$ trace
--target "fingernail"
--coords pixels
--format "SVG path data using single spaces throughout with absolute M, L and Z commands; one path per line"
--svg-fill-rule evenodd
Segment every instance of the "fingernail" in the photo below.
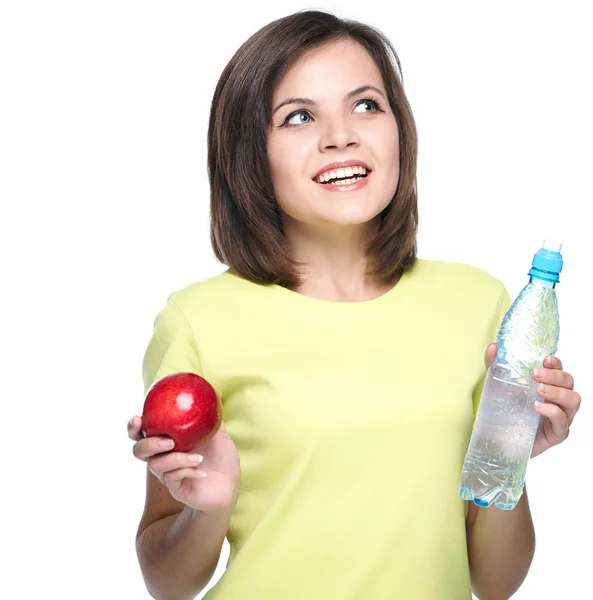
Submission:
M 547 386 L 545 384 L 541 383 L 538 384 L 538 389 L 542 392 L 546 392 L 547 388 Z
M 541 408 L 542 404 L 541 402 L 536 400 L 534 403 L 535 407 L 537 408 Z
M 535 368 L 537 369 L 534 369 L 533 373 L 535 377 L 542 377 L 545 373 L 545 371 L 544 370 L 540 368 Z
M 554 356 L 550 356 L 548 359 L 548 363 L 552 366 L 554 366 L 557 364 L 557 360 Z
M 176 443 L 172 440 L 162 440 L 161 443 L 161 447 L 166 448 L 172 448 L 175 444 Z
M 129 425 L 132 426 L 134 425 L 134 417 L 135 419 L 134 415 L 129 421 Z
M 203 459 L 203 456 L 198 454 L 190 454 L 189 459 L 191 461 L 197 463 L 201 463 Z

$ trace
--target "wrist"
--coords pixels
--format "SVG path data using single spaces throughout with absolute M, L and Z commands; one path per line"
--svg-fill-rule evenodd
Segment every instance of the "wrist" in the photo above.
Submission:
M 207 518 L 212 521 L 224 524 L 228 524 L 229 521 L 234 510 L 234 507 L 222 507 L 217 509 L 207 510 L 200 510 L 186 505 L 186 510 L 189 512 L 188 517 L 192 519 L 203 518 Z

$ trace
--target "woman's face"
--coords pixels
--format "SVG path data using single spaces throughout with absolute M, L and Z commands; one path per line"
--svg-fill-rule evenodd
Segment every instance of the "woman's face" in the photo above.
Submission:
M 289 98 L 310 99 L 314 104 L 299 100 L 282 106 L 273 113 L 267 148 L 275 194 L 287 226 L 293 221 L 316 226 L 330 226 L 361 225 L 374 219 L 391 201 L 399 181 L 399 148 L 397 123 L 388 103 L 380 72 L 365 49 L 350 39 L 334 43 L 303 58 L 290 69 L 274 90 L 272 102 L 273 110 Z M 344 161 L 366 164 L 372 172 L 365 178 L 363 187 L 340 192 L 333 183 L 316 183 L 315 176 L 329 164 Z M 348 94 L 364 86 L 373 86 L 380 91 L 366 89 L 346 98 Z M 337 174 L 350 179 L 356 176 L 356 170 Z

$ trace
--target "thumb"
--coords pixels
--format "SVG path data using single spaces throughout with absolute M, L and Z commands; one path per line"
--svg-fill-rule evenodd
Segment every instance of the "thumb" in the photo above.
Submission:
M 497 343 L 490 343 L 486 349 L 485 356 L 484 360 L 486 368 L 489 368 L 493 363 L 496 357 L 497 351 Z

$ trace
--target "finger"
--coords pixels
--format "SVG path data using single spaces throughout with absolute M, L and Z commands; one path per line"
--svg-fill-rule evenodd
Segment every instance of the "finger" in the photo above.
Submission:
M 533 377 L 536 381 L 555 386 L 565 388 L 569 390 L 574 390 L 574 380 L 573 376 L 565 371 L 553 368 L 538 368 L 533 370 Z
M 550 368 L 558 369 L 562 370 L 563 369 L 562 362 L 558 357 L 551 355 L 550 355 L 545 358 L 544 362 L 544 366 Z
M 200 464 L 203 460 L 203 456 L 196 453 L 174 452 L 169 452 L 165 454 L 155 456 L 148 461 L 150 470 L 158 477 L 163 477 L 168 473 L 177 470 L 190 467 L 194 467 Z
M 141 432 L 142 421 L 141 417 L 134 416 L 127 422 L 127 427 L 128 437 L 133 440 L 137 441 L 144 438 Z
M 164 475 L 164 479 L 167 486 L 173 492 L 178 490 L 181 486 L 184 479 L 197 479 L 206 477 L 206 472 L 194 467 L 192 468 L 187 468 L 179 469 L 169 472 Z
M 557 405 L 566 413 L 569 425 L 571 424 L 576 414 L 580 408 L 581 398 L 577 392 L 560 387 L 545 385 L 540 383 L 537 387 L 537 392 L 538 396 L 549 402 Z
M 541 403 L 537 402 L 534 405 L 535 410 L 541 415 L 549 419 L 552 429 L 552 433 L 560 442 L 565 440 L 569 434 L 569 424 L 567 415 L 560 407 L 552 403 L 545 402 Z
M 490 343 L 487 348 L 485 354 L 484 361 L 486 368 L 489 368 L 493 363 L 496 357 L 497 351 L 497 343 Z
M 133 451 L 134 456 L 139 459 L 145 461 L 155 455 L 162 453 L 171 451 L 175 444 L 173 440 L 165 436 L 152 436 L 147 438 L 144 438 L 134 444 Z

